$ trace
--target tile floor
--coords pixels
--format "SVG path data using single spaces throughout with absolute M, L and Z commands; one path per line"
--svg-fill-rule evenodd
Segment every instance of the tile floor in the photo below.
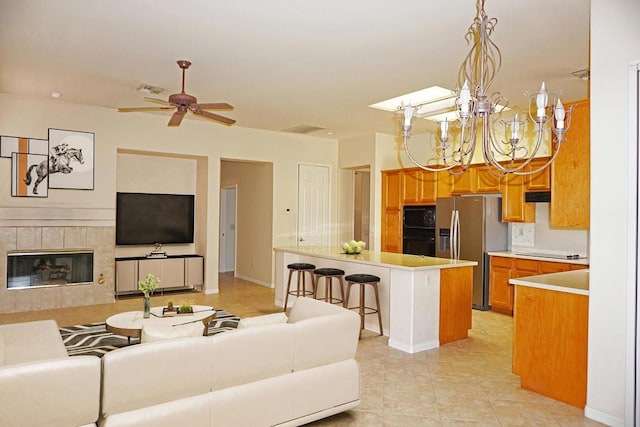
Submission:
M 315 426 L 479 426 L 593 426 L 602 425 L 584 417 L 582 410 L 519 388 L 519 377 L 511 373 L 512 318 L 491 312 L 473 311 L 473 328 L 468 339 L 448 344 L 437 349 L 410 355 L 387 346 L 387 338 L 366 332 L 359 344 L 357 356 L 361 371 L 361 403 L 356 409 L 308 424 Z M 220 294 L 211 295 L 196 293 L 175 293 L 152 296 L 152 305 L 162 305 L 170 298 L 176 303 L 186 302 L 217 306 L 242 317 L 246 317 L 280 311 L 273 303 L 274 295 L 273 290 L 236 279 L 231 275 L 220 275 Z M 102 321 L 113 313 L 141 309 L 142 298 L 119 298 L 116 303 L 74 308 L 10 314 L 0 314 L 0 324 L 50 318 L 54 319 L 62 326 Z

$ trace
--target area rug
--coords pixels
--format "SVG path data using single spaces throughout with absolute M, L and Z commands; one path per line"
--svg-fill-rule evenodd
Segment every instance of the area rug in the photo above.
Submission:
M 137 343 L 137 339 L 132 339 L 130 344 L 128 338 L 124 336 L 114 334 L 106 331 L 105 322 L 83 325 L 77 325 L 60 328 L 60 333 L 69 356 L 88 355 L 93 355 L 101 357 L 106 353 L 112 350 Z M 221 309 L 215 308 L 216 314 L 216 318 L 210 322 L 208 332 L 209 336 L 237 328 L 240 318 Z

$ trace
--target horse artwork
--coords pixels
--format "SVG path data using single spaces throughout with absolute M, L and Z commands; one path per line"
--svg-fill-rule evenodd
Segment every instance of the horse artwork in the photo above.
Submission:
M 56 173 L 70 174 L 73 170 L 71 163 L 72 159 L 84 165 L 82 149 L 70 147 L 65 142 L 51 148 L 48 160 L 44 160 L 37 164 L 33 164 L 28 169 L 24 181 L 27 186 L 31 185 L 32 179 L 31 175 L 34 168 L 36 170 L 37 178 L 34 183 L 33 194 L 37 194 L 37 187 L 48 175 Z

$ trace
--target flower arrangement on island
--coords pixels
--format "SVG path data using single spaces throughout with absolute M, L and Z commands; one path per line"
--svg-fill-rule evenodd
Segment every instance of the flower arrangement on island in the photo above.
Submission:
M 361 241 L 350 240 L 352 241 L 343 243 L 342 248 L 345 252 L 347 254 L 359 254 L 365 246 L 365 242 Z

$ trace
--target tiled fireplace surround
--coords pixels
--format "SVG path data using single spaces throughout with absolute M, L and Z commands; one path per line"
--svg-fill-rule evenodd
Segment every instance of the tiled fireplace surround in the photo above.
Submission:
M 115 240 L 115 226 L 5 226 L 0 228 L 0 313 L 10 313 L 106 303 L 114 302 Z M 44 250 L 88 249 L 94 251 L 94 282 L 90 284 L 41 288 L 7 290 L 7 252 L 16 250 L 27 251 Z

